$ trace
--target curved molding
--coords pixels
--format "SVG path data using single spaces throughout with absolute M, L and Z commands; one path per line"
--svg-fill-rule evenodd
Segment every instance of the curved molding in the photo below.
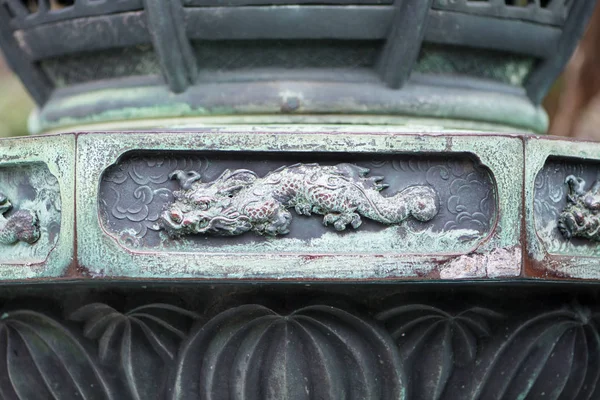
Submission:
M 304 306 L 282 313 L 259 304 L 243 304 L 194 311 L 167 303 L 150 303 L 125 310 L 102 303 L 93 303 L 80 307 L 65 318 L 58 318 L 36 307 L 14 308 L 4 311 L 0 323 L 0 392 L 4 398 L 24 400 L 39 398 L 71 399 L 74 395 L 89 399 L 167 399 L 178 400 L 225 399 L 251 400 L 268 399 L 298 399 L 465 400 L 539 398 L 552 399 L 594 399 L 600 395 L 600 337 L 597 306 L 593 304 L 559 303 L 516 311 L 517 302 L 498 301 L 498 306 L 490 308 L 483 302 L 462 303 L 455 307 L 396 300 L 389 307 L 379 306 L 367 313 L 358 313 L 352 308 L 320 304 Z

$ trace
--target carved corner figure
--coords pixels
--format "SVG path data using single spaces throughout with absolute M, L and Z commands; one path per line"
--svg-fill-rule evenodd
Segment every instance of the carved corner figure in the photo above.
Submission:
M 22 241 L 31 244 L 35 243 L 40 238 L 39 221 L 37 213 L 27 210 L 18 210 L 6 219 L 5 214 L 13 208 L 10 200 L 4 195 L 0 193 L 0 244 L 7 245 Z
M 182 190 L 174 193 L 175 201 L 166 208 L 161 217 L 161 224 L 173 236 L 192 234 L 206 234 L 227 236 L 238 235 L 251 231 L 264 235 L 272 236 L 288 234 L 292 216 L 288 208 L 293 208 L 297 214 L 308 216 L 314 214 L 323 215 L 323 225 L 333 225 L 336 230 L 342 231 L 349 225 L 357 229 L 362 223 L 361 216 L 385 224 L 398 224 L 410 217 L 420 221 L 430 221 L 438 212 L 438 201 L 436 192 L 429 186 L 411 186 L 390 197 L 384 197 L 379 192 L 389 185 L 381 183 L 383 176 L 367 177 L 368 169 L 349 164 L 341 164 L 333 166 L 323 166 L 316 164 L 297 164 L 276 169 L 260 179 L 254 172 L 247 170 L 225 170 L 221 176 L 211 182 L 200 182 L 201 176 L 195 172 L 174 171 L 170 177 L 178 180 Z
M 596 181 L 588 191 L 584 190 L 586 182 L 581 178 L 570 175 L 564 180 L 568 186 L 567 201 L 567 205 L 560 214 L 558 222 L 558 228 L 562 235 L 567 239 L 579 237 L 600 242 L 600 180 Z

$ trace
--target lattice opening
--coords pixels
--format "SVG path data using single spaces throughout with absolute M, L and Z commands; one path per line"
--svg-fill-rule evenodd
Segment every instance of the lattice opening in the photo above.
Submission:
M 522 7 L 537 6 L 540 8 L 548 8 L 553 1 L 556 2 L 561 0 L 503 0 L 505 5 L 511 7 Z M 494 0 L 467 0 L 466 2 L 467 4 L 472 3 L 486 3 L 495 4 Z
M 23 7 L 31 14 L 38 12 L 41 9 L 45 9 L 53 11 L 62 9 L 73 6 L 75 4 L 75 0 L 19 0 Z
M 18 22 L 20 28 L 30 27 L 45 23 L 69 19 L 136 10 L 143 8 L 141 0 L 88 0 L 84 1 L 78 0 L 0 0 L 0 7 L 4 7 L 7 10 L 9 18 Z
M 33 13 L 37 12 L 39 8 L 39 4 L 38 0 L 21 0 L 22 5 L 26 8 L 29 13 Z

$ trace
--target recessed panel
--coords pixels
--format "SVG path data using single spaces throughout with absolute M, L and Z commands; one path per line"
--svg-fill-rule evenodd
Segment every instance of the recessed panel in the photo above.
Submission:
M 537 234 L 549 253 L 579 256 L 600 255 L 600 206 L 600 187 L 597 182 L 600 175 L 600 163 L 559 157 L 550 157 L 535 179 L 534 211 Z
M 57 243 L 61 227 L 61 203 L 59 181 L 49 170 L 45 163 L 27 163 L 16 165 L 4 165 L 0 167 L 0 264 L 34 264 L 43 262 Z
M 131 152 L 103 172 L 99 193 L 99 213 L 104 230 L 124 247 L 134 250 L 217 253 L 408 253 L 457 253 L 469 251 L 488 235 L 496 221 L 496 191 L 489 171 L 467 155 L 421 156 L 410 155 L 304 154 L 185 152 Z

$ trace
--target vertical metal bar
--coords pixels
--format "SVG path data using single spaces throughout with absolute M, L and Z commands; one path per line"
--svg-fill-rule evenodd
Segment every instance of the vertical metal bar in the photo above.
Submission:
M 185 18 L 183 6 L 180 0 L 144 0 L 144 5 L 148 27 L 154 48 L 158 56 L 164 78 L 171 91 L 175 93 L 183 92 L 195 81 L 198 69 L 191 45 L 185 31 Z
M 17 18 L 21 19 L 26 17 L 29 13 L 27 9 L 24 4 L 20 1 L 14 0 L 3 0 L 5 1 L 0 1 L 0 5 L 6 7 L 8 7 L 12 13 Z
M 393 22 L 378 64 L 378 71 L 381 78 L 390 88 L 398 89 L 403 85 L 410 75 L 412 69 L 418 57 L 421 47 L 426 27 L 428 14 L 433 0 L 396 0 Z
M 27 89 L 34 100 L 39 105 L 43 105 L 49 98 L 54 88 L 50 80 L 47 76 L 37 64 L 31 61 L 23 50 L 19 46 L 13 35 L 13 30 L 11 26 L 11 16 L 8 11 L 6 3 L 0 3 L 0 46 L 4 53 L 6 61 L 11 69 L 17 74 Z

